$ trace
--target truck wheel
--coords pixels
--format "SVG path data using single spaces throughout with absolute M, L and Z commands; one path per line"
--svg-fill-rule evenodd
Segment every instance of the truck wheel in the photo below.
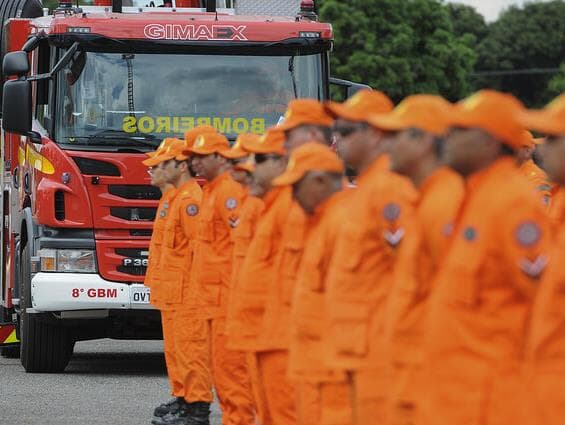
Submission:
M 20 357 L 20 349 L 19 345 L 15 345 L 17 346 L 10 346 L 2 347 L 0 350 L 1 356 L 5 358 L 15 359 Z
M 31 263 L 29 246 L 27 243 L 22 251 L 20 272 L 21 296 L 20 302 L 21 310 L 21 316 L 20 320 L 21 326 L 20 360 L 26 372 L 41 373 L 55 373 L 64 371 L 72 354 L 74 342 L 68 329 L 64 327 L 44 322 L 34 314 L 27 313 L 26 309 L 31 307 Z

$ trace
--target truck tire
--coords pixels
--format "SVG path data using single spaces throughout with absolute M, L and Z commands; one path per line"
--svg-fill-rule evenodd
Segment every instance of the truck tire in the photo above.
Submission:
M 29 247 L 27 243 L 22 250 L 20 271 L 21 297 L 20 301 L 21 311 L 20 321 L 21 325 L 20 360 L 26 372 L 31 373 L 54 373 L 63 372 L 69 361 L 73 350 L 74 342 L 68 328 L 44 322 L 34 314 L 27 313 L 26 309 L 31 307 L 31 299 L 30 295 L 31 285 L 31 263 Z
M 42 8 L 42 4 L 40 0 L 0 0 L 0 64 L 2 63 L 4 54 L 6 51 L 6 41 L 4 35 L 4 25 L 9 18 L 33 18 L 42 16 L 43 12 Z M 0 100 L 1 100 L 4 80 L 0 66 Z M 0 102 L 0 113 L 1 111 L 1 101 Z

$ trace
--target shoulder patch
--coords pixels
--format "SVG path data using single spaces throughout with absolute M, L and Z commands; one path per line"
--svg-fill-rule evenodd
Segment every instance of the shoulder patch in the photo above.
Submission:
M 470 226 L 469 226 L 464 229 L 463 234 L 464 239 L 471 242 L 472 241 L 474 241 L 477 237 L 477 231 L 474 227 Z
M 383 217 L 388 221 L 395 221 L 400 217 L 401 213 L 401 209 L 399 205 L 395 203 L 389 203 L 384 207 L 383 212 Z
M 190 204 L 186 207 L 186 211 L 187 215 L 192 216 L 196 216 L 199 212 L 199 207 L 195 204 Z
M 518 244 L 525 247 L 530 247 L 536 245 L 540 241 L 542 234 L 541 228 L 534 222 L 528 221 L 529 222 L 524 222 L 518 225 L 515 231 L 515 237 Z
M 166 212 L 165 210 L 161 210 L 160 213 L 160 217 L 163 218 L 166 216 Z
M 234 198 L 228 198 L 225 203 L 225 207 L 229 210 L 233 210 L 233 209 L 237 208 L 238 204 L 237 200 Z
M 163 209 L 168 209 L 169 207 L 169 202 L 164 202 L 163 207 Z

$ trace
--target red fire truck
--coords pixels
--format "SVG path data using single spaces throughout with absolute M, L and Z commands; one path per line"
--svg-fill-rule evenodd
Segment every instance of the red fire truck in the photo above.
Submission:
M 293 17 L 242 15 L 238 13 L 257 0 L 240 0 L 230 8 L 216 8 L 216 1 L 173 0 L 158 8 L 154 3 L 124 7 L 119 0 L 95 0 L 95 6 L 79 8 L 64 0 L 52 15 L 45 14 L 38 0 L 3 0 L 0 18 L 7 19 L 2 31 L 3 61 L 2 145 L 2 257 L 0 323 L 0 336 L 5 344 L 19 344 L 21 362 L 27 372 L 62 372 L 67 365 L 76 341 L 101 338 L 138 339 L 161 338 L 159 314 L 149 304 L 150 291 L 143 284 L 153 221 L 160 192 L 149 185 L 149 177 L 142 163 L 146 152 L 154 149 L 164 137 L 177 136 L 198 124 L 210 124 L 234 139 L 240 132 L 261 132 L 281 119 L 288 101 L 298 96 L 325 99 L 329 96 L 329 53 L 332 47 L 332 26 L 317 22 L 312 1 L 297 2 Z M 351 91 L 359 87 L 348 82 L 335 81 Z M 15 355 L 16 345 L 4 351 L 4 355 Z

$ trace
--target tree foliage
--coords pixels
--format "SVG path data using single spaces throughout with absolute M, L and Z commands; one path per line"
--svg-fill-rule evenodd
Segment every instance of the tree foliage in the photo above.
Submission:
M 339 0 L 323 0 L 319 8 L 322 19 L 333 24 L 336 42 L 332 60 L 332 73 L 336 76 L 369 84 L 373 87 L 384 91 L 396 100 L 413 93 L 438 93 L 450 99 L 459 99 L 470 92 L 469 76 L 476 58 L 472 48 L 473 40 L 468 35 L 458 36 L 454 33 L 447 8 L 437 0 L 350 0 L 346 2 Z
M 480 87 L 489 87 L 513 93 L 530 106 L 542 106 L 552 94 L 549 84 L 556 73 L 551 71 L 559 68 L 565 57 L 565 2 L 556 0 L 545 3 L 527 3 L 523 8 L 511 7 L 502 14 L 497 21 L 490 25 L 487 36 L 482 40 L 477 49 L 479 57 L 476 68 L 478 72 L 485 71 L 507 71 L 506 75 L 497 75 L 477 80 L 476 85 Z M 529 72 L 526 70 L 538 70 Z

